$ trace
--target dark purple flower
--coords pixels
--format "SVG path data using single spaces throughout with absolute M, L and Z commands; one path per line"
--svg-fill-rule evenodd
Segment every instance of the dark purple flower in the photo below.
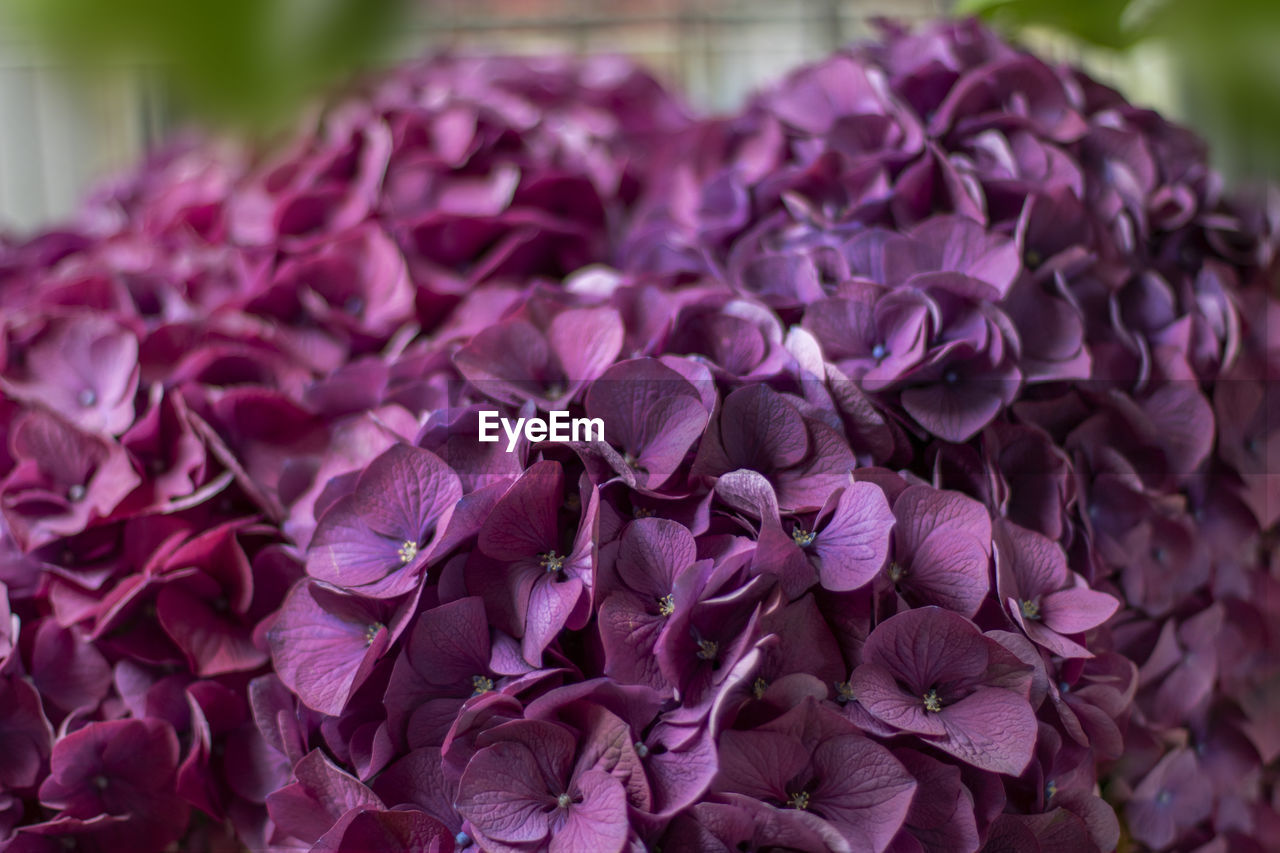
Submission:
M 419 811 L 407 810 L 381 810 L 374 808 L 350 810 L 310 848 L 317 853 L 361 853 L 372 850 L 394 853 L 449 853 L 456 849 L 454 836 L 439 822 Z
M 764 518 L 754 559 L 757 571 L 777 573 L 789 597 L 797 596 L 816 582 L 829 591 L 846 591 L 859 588 L 872 581 L 885 565 L 895 519 L 883 491 L 875 484 L 854 482 L 833 493 L 817 513 L 782 522 L 775 511 Z
M 441 744 L 461 706 L 467 699 L 497 689 L 500 679 L 490 666 L 490 631 L 482 599 L 468 597 L 436 607 L 417 616 L 402 654 L 397 658 L 384 699 L 387 723 L 396 742 L 407 742 L 410 749 Z
M 405 608 L 396 609 L 382 601 L 349 595 L 311 580 L 305 580 L 292 587 L 267 633 L 273 663 L 280 679 L 309 706 L 324 713 L 339 714 L 392 643 L 393 635 L 403 629 Z
M 17 399 L 46 406 L 61 416 L 78 429 L 113 436 L 122 434 L 135 421 L 134 399 L 139 380 L 138 341 L 134 334 L 107 316 L 86 313 L 52 321 L 28 342 L 20 359 L 12 359 L 10 364 L 21 364 L 24 368 L 19 374 L 0 377 L 0 387 Z
M 967 616 L 974 616 L 990 589 L 991 520 L 985 507 L 960 493 L 936 490 L 926 486 L 915 485 L 907 488 L 894 498 L 893 511 L 896 518 L 893 553 L 888 570 L 889 580 L 908 598 L 943 606 Z
M 604 670 L 607 675 L 624 683 L 646 684 L 658 690 L 670 689 L 654 654 L 657 644 L 676 610 L 676 590 L 678 582 L 682 587 L 696 588 L 711 572 L 711 561 L 698 561 L 694 536 L 682 525 L 665 519 L 643 518 L 630 523 L 624 530 L 613 566 L 616 588 L 604 597 L 598 612 L 600 635 L 605 654 Z
M 267 797 L 266 804 L 272 820 L 286 833 L 307 843 L 315 843 L 331 829 L 349 811 L 359 809 L 381 810 L 382 804 L 375 794 L 357 780 L 337 767 L 319 750 L 312 750 L 294 765 L 293 772 L 296 781 L 275 791 Z
M 191 539 L 168 557 L 166 567 L 175 570 L 156 596 L 156 614 L 162 628 L 186 656 L 192 671 L 202 677 L 253 670 L 267 662 L 268 653 L 253 642 L 250 611 L 255 595 L 253 570 L 236 536 L 243 528 L 238 525 L 222 525 Z
M 103 814 L 126 816 L 130 826 L 136 826 L 139 838 L 145 838 L 158 849 L 176 838 L 186 824 L 188 806 L 173 792 L 173 781 L 179 758 L 179 743 L 172 727 L 164 721 L 148 718 L 93 722 L 56 742 L 50 760 L 50 774 L 40 785 L 39 796 L 42 803 L 72 818 L 87 819 Z
M 0 508 L 17 543 L 25 550 L 34 549 L 57 538 L 77 534 L 91 523 L 108 517 L 140 481 L 123 448 L 109 439 L 81 431 L 53 414 L 33 408 L 20 416 L 9 431 L 10 450 L 16 464 L 0 487 Z
M 37 689 L 28 681 L 18 676 L 0 676 L 0 736 L 4 758 L 0 762 L 0 783 L 11 789 L 28 788 L 40 779 L 42 768 L 53 746 L 53 730 L 41 706 L 41 696 Z
M 893 751 L 894 756 L 916 780 L 917 795 L 913 798 L 902 829 L 889 848 L 896 853 L 966 850 L 977 850 L 981 839 L 974 813 L 974 796 L 963 783 L 961 770 L 912 749 L 900 748 Z
M 800 851 L 804 853 L 827 853 L 831 851 L 849 851 L 853 849 L 834 827 L 816 816 L 801 812 L 793 813 L 778 809 L 747 796 L 728 794 L 721 797 L 725 802 L 702 802 L 675 818 L 664 840 L 663 849 L 678 853 L 732 853 L 781 849 Z
M 916 789 L 916 782 L 887 749 L 866 738 L 844 718 L 824 710 L 810 701 L 766 726 L 747 731 L 726 730 L 720 737 L 720 772 L 715 787 L 758 799 L 776 808 L 802 811 L 827 821 L 853 849 L 884 851 L 903 824 Z
M 584 403 L 588 417 L 600 418 L 608 427 L 608 441 L 622 452 L 623 469 L 617 473 L 633 475 L 638 486 L 650 489 L 660 489 L 682 465 L 688 452 L 704 431 L 710 414 L 698 390 L 679 373 L 659 360 L 647 358 L 621 362 L 611 367 L 592 383 L 586 394 Z
M 1059 546 L 1044 536 L 1001 519 L 995 527 L 996 545 L 997 591 L 1011 618 L 1031 639 L 1054 654 L 1067 658 L 1091 656 L 1088 649 L 1072 638 L 1096 628 L 1117 611 L 1119 603 L 1114 597 L 1091 589 L 1080 576 L 1068 570 L 1066 556 Z
M 377 457 L 359 477 L 352 492 L 329 507 L 319 521 L 308 552 L 307 567 L 310 576 L 370 597 L 394 597 L 415 589 L 428 563 L 435 557 L 434 547 L 441 539 L 462 490 L 456 474 L 431 452 L 398 443 Z
M 598 496 L 594 488 L 585 488 L 574 495 L 577 511 L 565 511 L 565 472 L 557 462 L 545 461 L 533 465 L 507 491 L 494 507 L 478 533 L 478 546 L 467 566 L 467 588 L 482 597 L 512 635 L 522 638 L 522 654 L 532 665 L 540 661 L 544 650 L 562 628 L 579 629 L 588 622 L 595 578 L 595 554 L 591 539 L 598 510 Z
M 807 418 L 793 401 L 762 383 L 735 390 L 727 396 L 704 436 L 692 469 L 692 474 L 716 477 L 740 469 L 748 469 L 764 475 L 774 487 L 782 511 L 818 510 L 836 489 L 846 484 L 853 462 L 848 446 L 832 428 L 815 418 Z
M 854 698 L 863 709 L 892 730 L 914 733 L 923 741 L 980 769 L 1012 775 L 1020 774 L 1031 759 L 1036 729 L 1034 714 L 1027 698 L 1030 682 L 1029 668 L 998 642 L 983 635 L 969 620 L 935 606 L 902 612 L 878 625 L 863 645 L 863 663 L 855 669 L 848 683 Z
M 1126 822 L 1135 839 L 1157 850 L 1170 846 L 1185 832 L 1209 816 L 1213 806 L 1212 783 L 1200 770 L 1194 753 L 1186 749 L 1175 749 L 1166 754 L 1137 785 L 1124 808 Z
M 599 377 L 618 355 L 622 344 L 622 324 L 617 312 L 610 308 L 572 308 L 557 313 L 542 326 L 518 317 L 488 326 L 458 351 L 453 359 L 460 373 L 485 395 L 514 406 L 530 399 L 542 409 L 557 409 L 576 396 L 586 384 Z
M 468 763 L 460 783 L 457 798 L 458 811 L 467 819 L 478 842 L 487 849 L 510 850 L 543 844 L 552 853 L 586 850 L 614 853 L 623 851 L 628 834 L 626 790 L 618 779 L 598 767 L 588 744 L 578 744 L 572 731 L 560 724 L 537 720 L 518 720 L 494 729 L 479 740 L 480 749 Z

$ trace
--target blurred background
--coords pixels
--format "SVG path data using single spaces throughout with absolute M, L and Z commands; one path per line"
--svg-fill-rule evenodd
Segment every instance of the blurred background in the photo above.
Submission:
M 1218 165 L 1239 182 L 1279 173 L 1280 151 L 1280 0 L 624 0 L 79 0 L 0 0 L 0 230 L 22 232 L 69 215 L 94 180 L 131 165 L 174 130 L 193 123 L 266 139 L 288 125 L 307 101 L 360 69 L 373 68 L 432 49 L 457 48 L 523 52 L 622 52 L 642 61 L 704 109 L 729 110 L 748 92 L 795 65 L 871 34 L 876 16 L 912 22 L 949 14 L 980 14 L 1050 59 L 1079 62 L 1136 102 L 1189 121 L 1213 138 Z

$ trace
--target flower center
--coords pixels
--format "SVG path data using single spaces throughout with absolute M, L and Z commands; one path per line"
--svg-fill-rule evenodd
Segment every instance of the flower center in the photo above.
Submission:
M 563 809 L 568 808 L 572 801 L 572 799 L 568 793 L 563 793 L 557 797 L 557 806 Z
M 1050 780 L 1046 783 L 1045 790 L 1045 796 L 1046 800 L 1052 799 L 1057 792 L 1057 785 L 1055 780 Z
M 637 754 L 640 758 L 644 758 L 648 756 L 650 751 L 647 745 L 642 742 L 638 741 L 633 744 L 633 746 Z
M 754 697 L 758 700 L 762 699 L 768 687 L 768 683 L 763 677 L 757 677 L 753 683 L 752 690 Z
M 888 576 L 892 583 L 896 584 L 900 582 L 906 573 L 905 567 L 895 561 L 890 563 L 888 570 Z
M 1040 607 L 1037 601 L 1029 599 L 1023 599 L 1020 603 L 1021 612 L 1024 618 L 1036 620 L 1040 619 Z
M 93 777 L 92 783 L 99 790 L 105 790 L 109 784 L 109 779 L 104 775 L 100 774 Z
M 548 553 L 540 556 L 540 564 L 548 574 L 553 574 L 561 571 L 568 555 L 559 555 L 553 550 Z
M 67 498 L 72 502 L 80 502 L 85 496 L 87 491 L 85 486 L 81 484 L 72 484 L 67 491 Z
M 712 661 L 718 656 L 718 643 L 712 640 L 704 640 L 698 640 L 698 645 L 699 649 L 697 653 L 697 658 L 707 661 Z
M 923 697 L 923 705 L 926 711 L 935 713 L 940 712 L 942 708 L 942 704 L 936 690 L 931 688 Z
M 366 646 L 371 646 L 379 632 L 385 628 L 384 624 L 377 622 L 367 625 L 365 633 L 366 641 Z
M 835 701 L 842 705 L 855 700 L 855 696 L 849 681 L 835 683 L 836 697 Z
M 1025 263 L 1030 268 L 1035 268 L 1040 266 L 1044 259 L 1040 252 L 1034 249 L 1028 249 L 1025 255 Z
M 883 360 L 888 354 L 887 349 L 883 343 L 876 343 L 872 348 L 871 353 L 872 357 L 878 362 Z
M 402 564 L 407 564 L 413 560 L 417 555 L 419 549 L 417 543 L 409 540 L 405 540 L 398 550 L 398 555 Z
M 639 507 L 634 509 L 633 516 L 637 519 L 649 518 L 654 516 L 654 512 L 652 509 L 644 507 Z
M 470 846 L 472 842 L 472 838 L 465 832 L 459 831 L 455 836 L 455 844 L 457 848 L 464 849 Z
M 77 397 L 77 401 L 81 407 L 86 408 L 96 405 L 97 399 L 95 391 L 89 388 L 85 388 L 80 391 Z
M 472 696 L 478 696 L 494 690 L 494 682 L 488 677 L 481 675 L 474 675 L 471 679 L 474 688 Z
M 800 810 L 804 810 L 809 807 L 811 796 L 808 791 L 801 791 L 796 793 L 791 794 L 787 802 L 787 806 Z
M 1156 802 L 1160 805 L 1166 805 L 1171 802 L 1172 798 L 1171 792 L 1167 790 L 1161 790 L 1156 797 Z
M 658 599 L 659 609 L 660 616 L 669 616 L 673 614 L 675 607 L 673 594 L 668 593 Z
M 808 531 L 796 526 L 792 533 L 792 537 L 796 544 L 802 547 L 807 547 L 813 543 L 816 537 L 816 531 Z
M 959 379 L 958 373 L 954 370 L 947 370 L 942 377 L 944 382 L 949 385 L 955 385 Z

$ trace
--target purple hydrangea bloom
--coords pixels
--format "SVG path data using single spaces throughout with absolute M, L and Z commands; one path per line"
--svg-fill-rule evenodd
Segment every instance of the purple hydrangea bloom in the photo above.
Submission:
M 1029 668 L 999 642 L 983 635 L 971 622 L 952 612 L 929 606 L 900 613 L 879 625 L 868 637 L 862 649 L 863 663 L 854 671 L 848 683 L 854 699 L 871 717 L 891 730 L 917 734 L 922 741 L 982 769 L 1013 775 L 1021 774 L 1030 760 L 1036 719 L 1027 698 L 1031 680 Z
M 695 117 L 645 72 L 619 58 L 436 56 L 362 80 L 271 150 L 181 140 L 102 188 L 63 226 L 0 241 L 0 848 L 7 850 L 602 850 L 1114 850 L 1264 851 L 1280 831 L 1274 781 L 1280 756 L 1275 456 L 1280 193 L 1232 194 L 1193 135 L 1075 70 L 1013 47 L 975 21 L 881 27 L 878 37 L 797 69 L 720 118 Z M 562 412 L 603 422 L 604 438 L 480 442 L 479 425 L 493 411 L 512 419 Z

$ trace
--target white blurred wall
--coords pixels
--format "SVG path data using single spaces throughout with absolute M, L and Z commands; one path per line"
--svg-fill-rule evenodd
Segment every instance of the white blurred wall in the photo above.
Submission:
M 94 179 L 135 161 L 147 145 L 153 118 L 138 72 L 123 70 L 73 82 L 65 70 L 10 28 L 0 27 L 0 231 L 25 231 L 67 216 Z

